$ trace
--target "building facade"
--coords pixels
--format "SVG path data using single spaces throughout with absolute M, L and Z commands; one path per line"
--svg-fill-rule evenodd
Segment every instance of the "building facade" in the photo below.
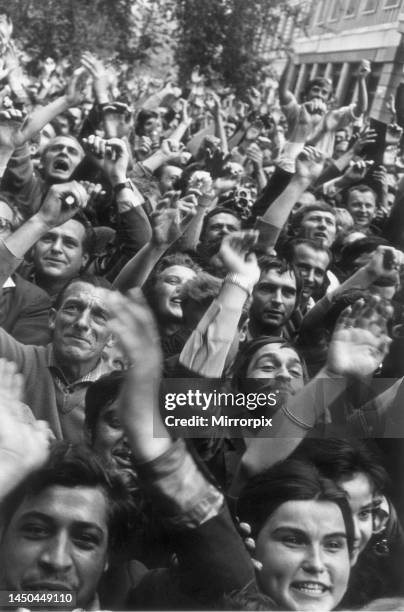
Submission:
M 308 80 L 317 76 L 329 77 L 333 82 L 337 105 L 345 105 L 355 100 L 357 94 L 356 77 L 361 59 L 371 60 L 372 72 L 368 79 L 369 103 L 370 116 L 388 123 L 391 119 L 391 114 L 386 104 L 390 96 L 404 79 L 403 69 L 404 65 L 404 0 L 318 0 L 312 3 L 311 11 L 303 36 L 296 38 L 294 46 L 297 54 L 297 63 L 290 87 L 298 96 L 304 88 Z

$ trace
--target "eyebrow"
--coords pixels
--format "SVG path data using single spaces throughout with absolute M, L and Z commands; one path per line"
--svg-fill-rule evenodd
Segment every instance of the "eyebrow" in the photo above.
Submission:
M 31 510 L 21 515 L 18 520 L 18 524 L 27 519 L 38 519 L 43 521 L 49 523 L 55 524 L 55 520 L 53 516 L 39 511 Z M 90 528 L 96 530 L 100 535 L 104 536 L 104 531 L 95 523 L 90 522 L 86 521 L 81 521 L 79 520 L 72 523 L 74 527 L 86 528 Z
M 295 526 L 289 525 L 288 524 L 277 527 L 271 534 L 277 534 L 283 531 L 291 531 L 296 534 L 303 536 L 307 538 L 308 534 L 300 528 Z M 334 532 L 328 533 L 323 535 L 322 538 L 339 537 L 343 538 L 347 541 L 347 534 L 344 532 Z

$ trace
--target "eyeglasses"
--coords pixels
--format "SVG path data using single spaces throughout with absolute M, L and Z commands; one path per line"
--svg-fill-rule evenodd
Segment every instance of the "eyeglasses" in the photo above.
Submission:
M 6 218 L 0 217 L 0 231 L 5 229 L 11 231 L 13 230 L 13 226 L 11 221 L 10 220 Z

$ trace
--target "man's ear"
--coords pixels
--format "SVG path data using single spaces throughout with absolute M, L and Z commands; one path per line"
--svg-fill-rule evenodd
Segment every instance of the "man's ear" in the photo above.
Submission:
M 55 328 L 55 321 L 57 313 L 56 309 L 52 308 L 51 308 L 49 312 L 48 319 L 48 323 L 49 329 L 53 331 Z
M 104 567 L 104 573 L 108 571 L 109 567 L 109 557 L 107 556 Z
M 110 348 L 116 343 L 116 340 L 112 333 L 111 333 L 108 338 L 105 344 L 105 347 Z
M 88 264 L 89 260 L 89 254 L 87 253 L 83 253 L 82 258 L 82 265 L 81 267 L 83 268 Z

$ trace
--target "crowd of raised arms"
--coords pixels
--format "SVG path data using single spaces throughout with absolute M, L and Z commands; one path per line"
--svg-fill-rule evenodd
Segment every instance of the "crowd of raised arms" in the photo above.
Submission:
M 217 83 L 211 86 L 196 66 L 188 83 L 152 81 L 123 65 L 118 69 L 85 50 L 78 66 L 48 58 L 31 72 L 19 62 L 9 16 L 0 14 L 0 482 L 0 590 L 32 595 L 18 604 L 28 608 L 33 593 L 70 592 L 76 595 L 74 606 L 86 610 L 302 610 L 307 611 L 404 609 L 404 535 L 399 521 L 404 509 L 402 458 L 404 375 L 403 251 L 404 247 L 404 159 L 394 103 L 390 103 L 391 123 L 384 126 L 383 144 L 368 115 L 367 79 L 372 67 L 363 59 L 357 75 L 356 102 L 338 108 L 329 79 L 310 80 L 298 101 L 288 87 L 294 59 L 291 55 L 279 80 L 264 78 L 241 99 Z M 214 417 L 226 416 L 225 425 L 206 429 L 205 434 L 186 436 L 187 428 L 170 429 L 177 411 L 165 408 L 161 389 L 180 390 L 186 398 L 188 390 L 211 389 L 237 399 L 233 405 L 216 406 Z M 241 406 L 240 395 L 259 404 Z M 277 398 L 263 406 L 259 398 Z

